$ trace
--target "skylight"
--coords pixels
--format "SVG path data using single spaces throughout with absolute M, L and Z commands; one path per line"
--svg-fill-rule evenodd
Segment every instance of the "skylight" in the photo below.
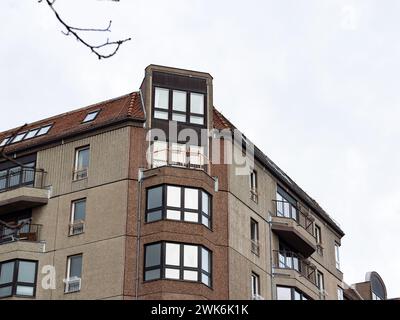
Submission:
M 82 122 L 83 123 L 89 122 L 95 120 L 100 111 L 101 110 L 98 110 L 88 113 Z
M 9 144 L 16 143 L 21 141 L 30 139 L 35 137 L 42 136 L 48 133 L 52 127 L 52 125 L 46 125 L 41 127 L 33 129 L 32 130 L 17 134 L 11 141 L 11 137 L 6 138 L 0 143 L 0 147 L 2 147 Z

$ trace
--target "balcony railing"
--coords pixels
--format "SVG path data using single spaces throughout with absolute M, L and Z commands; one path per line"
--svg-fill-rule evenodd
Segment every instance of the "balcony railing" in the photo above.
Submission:
M 277 217 L 281 217 L 295 220 L 298 224 L 302 227 L 310 234 L 314 236 L 313 223 L 314 220 L 309 216 L 311 215 L 306 214 L 299 209 L 288 201 L 277 200 L 273 200 L 275 203 L 276 208 L 274 213 Z
M 44 186 L 44 180 L 46 172 L 42 169 L 31 168 L 25 167 L 14 167 L 4 171 L 0 171 L 0 192 L 4 192 L 13 189 L 24 187 L 40 188 L 41 190 Z
M 23 241 L 38 242 L 40 239 L 40 232 L 42 225 L 36 224 L 27 223 L 23 223 L 17 226 L 12 226 L 0 224 L 0 245 L 3 244 L 18 241 Z
M 300 255 L 296 253 L 290 251 L 280 250 L 282 251 L 273 250 L 273 264 L 274 268 L 281 269 L 290 269 L 296 271 L 316 286 L 316 267 L 307 260 Z
M 204 154 L 199 151 L 195 152 L 194 151 L 182 150 L 178 148 L 168 148 L 160 150 L 154 150 L 152 154 L 152 162 L 151 164 L 152 168 L 169 165 L 169 166 L 173 166 L 182 167 L 193 169 L 206 170 L 209 163 L 208 158 Z

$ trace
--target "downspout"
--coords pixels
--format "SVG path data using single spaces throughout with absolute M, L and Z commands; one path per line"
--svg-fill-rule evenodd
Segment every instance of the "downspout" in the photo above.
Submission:
M 138 300 L 139 286 L 140 276 L 139 272 L 140 262 L 140 256 L 141 252 L 140 248 L 141 224 L 141 198 L 142 190 L 143 174 L 143 170 L 141 167 L 138 172 L 138 194 L 137 215 L 137 234 L 136 255 L 136 272 L 135 293 L 135 299 Z
M 268 212 L 268 221 L 267 221 L 269 228 L 269 243 L 270 261 L 270 265 L 271 283 L 271 299 L 274 300 L 274 285 L 273 281 L 274 277 L 273 268 L 273 261 L 272 242 L 272 217 L 271 212 Z

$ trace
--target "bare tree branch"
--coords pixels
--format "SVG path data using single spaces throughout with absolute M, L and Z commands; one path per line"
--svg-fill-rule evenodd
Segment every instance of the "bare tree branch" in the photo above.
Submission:
M 73 35 L 77 41 L 81 43 L 87 47 L 100 59 L 104 59 L 109 58 L 115 55 L 119 49 L 122 44 L 126 42 L 131 40 L 131 38 L 127 38 L 122 40 L 111 41 L 107 38 L 106 42 L 99 45 L 94 45 L 83 39 L 79 33 L 80 32 L 111 32 L 112 21 L 110 19 L 108 26 L 105 28 L 82 28 L 74 27 L 66 23 L 61 17 L 57 11 L 54 7 L 55 0 L 44 0 L 51 9 L 55 15 L 57 19 L 64 27 L 67 30 L 62 32 L 65 36 Z M 97 49 L 103 49 L 106 48 L 114 48 L 109 54 L 102 53 Z M 38 0 L 39 3 L 43 2 L 43 0 Z M 119 0 L 110 0 L 112 1 L 119 2 Z

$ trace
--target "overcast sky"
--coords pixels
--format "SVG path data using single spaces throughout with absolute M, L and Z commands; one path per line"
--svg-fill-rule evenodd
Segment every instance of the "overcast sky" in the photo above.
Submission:
M 186 0 L 176 1 L 122 0 L 118 3 L 92 0 L 57 0 L 57 7 L 64 18 L 75 25 L 85 27 L 106 26 L 110 18 L 114 21 L 110 39 L 132 36 L 133 40 L 122 47 L 118 54 L 109 60 L 100 61 L 84 47 L 60 32 L 61 28 L 49 8 L 35 0 L 1 0 L 0 27 L 0 131 L 137 90 L 144 75 L 144 68 L 151 63 L 209 72 L 214 78 L 214 104 L 241 130 L 340 223 L 346 234 L 342 242 L 342 264 L 347 284 L 362 281 L 367 271 L 375 270 L 383 277 L 390 297 L 400 296 L 400 186 L 398 181 L 400 174 L 400 98 L 398 86 L 400 82 L 399 1 L 393 0 L 317 0 L 231 1 Z

